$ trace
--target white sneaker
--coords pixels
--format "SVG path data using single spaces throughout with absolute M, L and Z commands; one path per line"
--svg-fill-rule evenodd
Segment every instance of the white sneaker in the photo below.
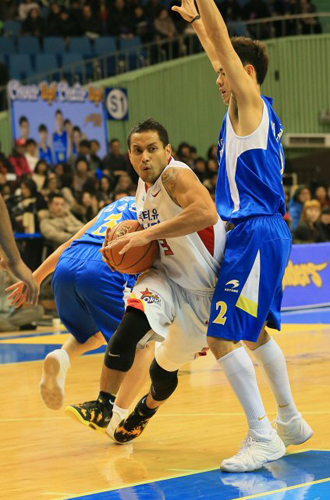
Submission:
M 276 429 L 285 446 L 302 444 L 313 436 L 313 431 L 309 424 L 305 421 L 300 413 L 294 417 L 288 422 L 282 422 L 277 418 L 274 423 Z
M 121 421 L 127 417 L 129 413 L 129 409 L 123 409 L 114 404 L 112 417 L 110 422 L 106 430 L 106 433 L 109 438 L 114 441 L 117 442 L 114 437 L 114 434 L 115 430 Z M 119 443 L 117 444 L 121 444 L 123 443 Z
M 47 355 L 44 361 L 42 377 L 39 387 L 40 387 L 40 393 L 43 400 L 47 407 L 54 410 L 57 410 L 61 408 L 63 404 L 65 395 L 65 385 L 66 375 L 70 365 L 69 357 L 66 351 L 62 349 L 56 349 Z
M 223 460 L 220 466 L 220 470 L 227 472 L 246 472 L 260 469 L 264 464 L 281 458 L 285 454 L 286 449 L 282 441 L 275 430 L 270 439 L 260 438 L 262 437 L 255 438 L 248 436 L 243 443 L 240 450 L 237 454 L 230 458 Z

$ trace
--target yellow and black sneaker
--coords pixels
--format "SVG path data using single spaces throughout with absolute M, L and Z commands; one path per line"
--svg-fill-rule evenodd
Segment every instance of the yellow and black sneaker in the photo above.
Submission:
M 110 422 L 112 415 L 112 411 L 109 407 L 100 396 L 97 400 L 91 401 L 76 405 L 72 405 L 68 406 L 65 410 L 65 414 L 84 425 L 89 427 L 101 433 L 105 433 L 106 429 Z
M 116 428 L 114 432 L 114 437 L 116 442 L 121 443 L 126 443 L 131 441 L 135 439 L 140 436 L 152 416 L 157 412 L 158 408 L 154 409 L 149 408 L 146 404 L 146 400 L 147 396 L 144 396 L 137 404 L 133 411 L 123 420 L 119 424 Z

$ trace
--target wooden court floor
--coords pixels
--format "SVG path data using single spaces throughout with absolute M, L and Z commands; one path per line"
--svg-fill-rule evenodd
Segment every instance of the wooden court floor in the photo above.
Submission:
M 25 344 L 37 350 L 43 358 L 43 346 L 62 343 L 63 335 L 46 336 L 44 328 L 41 337 L 0 336 L 0 347 L 6 345 L 6 350 L 1 354 L 0 377 L 1 411 L 0 418 L 0 499 L 51 500 L 77 497 L 84 494 L 107 490 L 217 468 L 223 458 L 235 453 L 246 432 L 245 418 L 222 372 L 210 354 L 188 365 L 181 371 L 179 388 L 148 426 L 141 438 L 131 445 L 120 446 L 114 444 L 105 437 L 69 419 L 62 410 L 55 412 L 46 408 L 40 399 L 38 390 L 42 361 L 12 362 L 8 353 Z M 330 324 L 302 323 L 286 323 L 281 333 L 274 333 L 274 337 L 282 347 L 287 357 L 289 373 L 297 405 L 315 431 L 314 438 L 292 451 L 311 449 L 316 450 L 330 450 Z M 72 366 L 67 379 L 67 403 L 80 402 L 93 399 L 98 395 L 98 384 L 103 354 L 83 356 Z M 275 403 L 258 366 L 257 373 L 266 408 L 271 419 L 275 418 Z M 188 498 L 201 498 L 197 490 Z M 117 496 L 126 499 L 140 498 L 134 496 Z M 146 385 L 141 391 L 141 395 L 147 390 Z

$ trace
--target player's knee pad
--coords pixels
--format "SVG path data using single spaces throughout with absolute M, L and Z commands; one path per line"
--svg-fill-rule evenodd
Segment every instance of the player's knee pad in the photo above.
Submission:
M 171 372 L 164 370 L 154 359 L 150 367 L 150 375 L 152 383 L 151 388 L 151 393 L 154 400 L 159 401 L 163 401 L 169 398 L 176 388 L 178 384 L 178 370 Z
M 127 372 L 131 367 L 134 361 L 137 343 L 146 335 L 151 328 L 146 315 L 141 311 L 131 307 L 127 309 L 127 310 L 121 322 L 116 331 L 109 341 L 105 356 L 105 365 L 109 368 L 124 372 Z

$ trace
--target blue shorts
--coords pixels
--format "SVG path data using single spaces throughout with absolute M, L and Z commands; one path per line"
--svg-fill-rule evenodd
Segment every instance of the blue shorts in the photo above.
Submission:
M 222 338 L 235 341 L 246 340 L 256 342 L 265 323 L 270 327 L 280 330 L 281 322 L 282 281 L 291 251 L 292 241 L 290 230 L 281 215 L 275 215 L 252 218 L 239 224 L 227 234 L 227 242 L 224 259 L 219 274 L 218 280 L 212 302 L 208 336 Z
M 102 260 L 102 256 L 100 252 L 100 246 L 80 243 L 73 243 L 62 255 L 55 270 L 52 284 L 59 316 L 68 330 L 80 343 L 84 343 L 92 336 L 101 331 L 107 341 L 109 340 L 120 323 L 125 311 L 124 290 L 128 278 L 132 281 L 131 286 L 136 281 L 131 277 L 110 270 L 108 266 Z

